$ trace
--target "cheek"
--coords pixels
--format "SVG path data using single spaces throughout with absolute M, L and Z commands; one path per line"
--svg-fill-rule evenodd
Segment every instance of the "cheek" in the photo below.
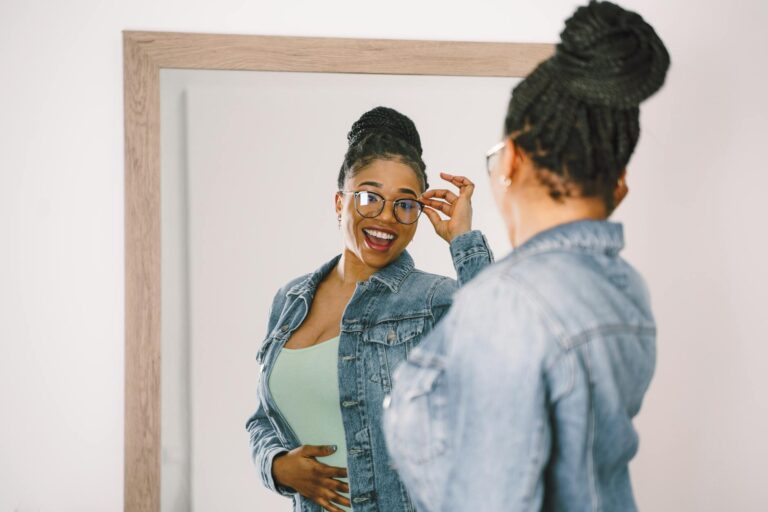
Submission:
M 346 233 L 346 237 L 353 242 L 356 239 L 358 219 L 356 213 L 353 209 L 345 208 L 345 210 L 342 214 L 342 230 Z
M 415 234 L 418 222 L 408 226 L 406 229 L 401 229 L 400 237 L 398 238 L 398 242 L 401 247 L 407 246 L 412 240 Z
M 344 206 L 344 210 L 342 213 L 343 219 L 342 219 L 345 224 L 352 227 L 357 224 L 358 218 L 357 213 L 353 204 L 348 204 Z
M 356 219 L 351 216 L 348 218 L 347 229 L 351 238 L 356 238 L 358 233 L 356 232 L 358 231 Z

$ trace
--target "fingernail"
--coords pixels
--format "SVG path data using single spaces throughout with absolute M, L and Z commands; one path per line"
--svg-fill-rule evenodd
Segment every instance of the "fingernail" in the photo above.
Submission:
M 333 452 L 337 451 L 337 445 L 331 445 L 330 447 Z

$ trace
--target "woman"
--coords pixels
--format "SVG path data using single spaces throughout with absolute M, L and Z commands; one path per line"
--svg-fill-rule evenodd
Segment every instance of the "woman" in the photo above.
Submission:
M 468 179 L 444 174 L 442 178 L 459 187 L 459 196 L 447 190 L 426 190 L 428 186 L 419 135 L 411 119 L 391 109 L 379 107 L 364 114 L 353 126 L 348 136 L 349 147 L 339 174 L 335 206 L 342 235 L 342 253 L 311 273 L 293 280 L 276 293 L 269 316 L 268 333 L 256 357 L 263 366 L 258 390 L 259 407 L 247 423 L 254 461 L 266 487 L 293 498 L 294 511 L 330 510 L 381 511 L 413 511 L 410 500 L 389 461 L 380 426 L 382 402 L 391 385 L 391 370 L 408 355 L 450 306 L 453 291 L 493 261 L 483 234 L 471 230 L 471 198 L 474 186 Z M 448 241 L 459 281 L 416 270 L 406 248 L 413 238 L 421 211 L 427 215 L 439 235 Z M 449 217 L 442 221 L 437 209 Z
M 668 52 L 654 31 L 640 16 L 607 2 L 592 2 L 568 19 L 555 54 L 515 88 L 507 111 L 504 141 L 488 153 L 488 168 L 494 196 L 515 250 L 459 291 L 447 316 L 399 369 L 384 418 L 387 443 L 399 471 L 419 510 L 430 511 L 631 511 L 636 509 L 627 466 L 639 447 L 633 424 L 655 366 L 655 326 L 645 286 L 639 274 L 618 255 L 624 244 L 621 225 L 606 220 L 626 192 L 625 170 L 639 136 L 639 104 L 662 86 L 669 64 Z

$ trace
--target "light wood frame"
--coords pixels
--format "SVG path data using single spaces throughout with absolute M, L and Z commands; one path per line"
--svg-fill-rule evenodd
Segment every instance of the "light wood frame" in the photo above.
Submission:
M 526 75 L 542 60 L 550 56 L 555 48 L 551 44 L 420 41 L 197 34 L 125 31 L 123 35 L 124 64 L 125 180 L 125 436 L 124 511 L 129 512 L 160 512 L 161 464 L 160 392 L 161 314 L 160 73 L 162 68 L 421 75 L 522 77 Z

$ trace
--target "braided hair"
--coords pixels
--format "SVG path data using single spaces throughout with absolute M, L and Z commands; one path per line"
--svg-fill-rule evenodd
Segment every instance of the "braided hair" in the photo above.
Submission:
M 539 180 L 547 186 L 551 197 L 556 200 L 578 193 L 586 197 L 602 197 L 609 211 L 613 209 L 613 191 L 635 148 L 639 135 L 639 104 L 657 91 L 664 82 L 671 61 L 666 48 L 651 26 L 639 15 L 611 3 L 592 0 L 587 6 L 580 7 L 566 23 L 554 55 L 542 63 L 513 90 L 505 122 L 505 135 L 510 136 L 531 158 L 536 167 Z
M 353 124 L 347 136 L 348 148 L 338 175 L 338 189 L 343 190 L 345 181 L 376 160 L 397 160 L 411 167 L 419 178 L 424 191 L 428 188 L 426 166 L 421 157 L 423 152 L 419 134 L 412 120 L 394 109 L 379 106 L 365 113 Z

